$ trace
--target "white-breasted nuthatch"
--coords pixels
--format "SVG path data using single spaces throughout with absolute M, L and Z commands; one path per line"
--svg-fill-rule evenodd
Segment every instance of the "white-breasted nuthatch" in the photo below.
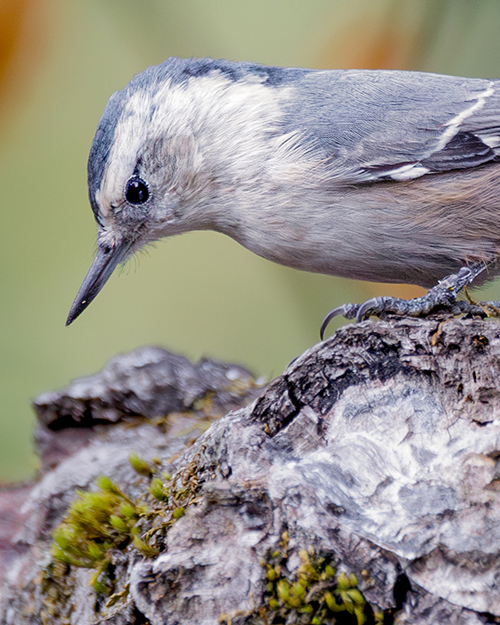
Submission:
M 432 288 L 425 296 L 408 301 L 384 297 L 335 309 L 326 320 L 339 313 L 360 319 L 373 313 L 422 314 L 446 305 L 464 310 L 473 304 L 456 301 L 457 292 L 477 277 L 479 283 L 499 272 L 500 236 L 500 81 L 400 71 L 324 70 L 273 67 L 221 60 L 172 58 L 135 76 L 124 90 L 112 94 L 101 119 L 88 158 L 89 197 L 98 227 L 98 252 L 70 311 L 68 325 L 92 302 L 116 267 L 147 242 L 188 231 L 210 229 L 227 234 L 258 255 L 281 264 L 308 271 L 378 282 L 410 283 Z

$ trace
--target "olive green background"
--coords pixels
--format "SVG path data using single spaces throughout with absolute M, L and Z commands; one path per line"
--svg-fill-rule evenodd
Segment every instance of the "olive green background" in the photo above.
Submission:
M 306 274 L 272 264 L 251 254 L 228 238 L 212 233 L 194 233 L 159 243 L 115 274 L 86 312 L 68 329 L 64 324 L 70 305 L 91 262 L 95 243 L 95 223 L 87 200 L 86 158 L 100 115 L 111 92 L 124 86 L 135 73 L 172 55 L 220 57 L 279 65 L 322 67 L 399 67 L 473 76 L 500 76 L 500 2 L 494 0 L 143 0 L 46 0 L 38 28 L 43 44 L 20 90 L 8 92 L 0 121 L 0 180 L 2 215 L 1 240 L 0 481 L 28 478 L 38 466 L 31 444 L 33 417 L 29 401 L 41 391 L 65 386 L 71 378 L 96 372 L 114 354 L 145 344 L 159 344 L 196 360 L 203 355 L 241 363 L 260 375 L 277 376 L 291 359 L 318 341 L 319 322 L 330 309 L 346 301 L 360 301 L 377 293 L 395 293 L 394 287 L 383 287 Z M 484 296 L 500 298 L 500 288 L 493 283 Z

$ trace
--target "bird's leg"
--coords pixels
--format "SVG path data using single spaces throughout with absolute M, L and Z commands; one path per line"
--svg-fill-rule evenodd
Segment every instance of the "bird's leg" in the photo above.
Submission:
M 327 326 L 334 317 L 342 315 L 347 319 L 355 319 L 359 322 L 370 316 L 382 316 L 386 314 L 400 316 L 409 316 L 414 317 L 425 316 L 438 309 L 447 311 L 450 315 L 467 314 L 480 314 L 488 316 L 500 316 L 500 302 L 491 302 L 477 303 L 472 300 L 464 301 L 456 299 L 459 292 L 472 282 L 475 278 L 487 268 L 487 264 L 480 262 L 476 262 L 467 267 L 462 267 L 457 273 L 446 277 L 423 296 L 408 300 L 385 296 L 373 298 L 361 304 L 346 304 L 331 311 L 323 320 L 320 331 L 320 335 L 322 339 Z

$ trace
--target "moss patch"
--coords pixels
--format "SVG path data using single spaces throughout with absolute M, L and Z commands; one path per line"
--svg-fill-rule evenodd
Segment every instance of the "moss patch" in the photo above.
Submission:
M 173 478 L 159 469 L 160 461 L 149 463 L 132 453 L 129 460 L 135 471 L 144 481 L 143 493 L 134 500 L 106 476 L 96 479 L 96 489 L 91 491 L 78 491 L 62 522 L 53 532 L 52 559 L 41 580 L 41 589 L 45 599 L 48 623 L 65 623 L 65 614 L 71 612 L 71 586 L 71 572 L 73 567 L 93 569 L 90 582 L 96 594 L 96 612 L 106 611 L 118 602 L 126 603 L 128 599 L 127 552 L 134 549 L 148 559 L 156 556 L 162 551 L 169 527 L 185 514 L 186 506 L 195 502 L 199 488 L 195 466 L 189 465 Z M 61 613 L 59 619 L 54 619 L 56 609 Z
M 299 551 L 300 565 L 294 571 L 289 571 L 288 542 L 288 533 L 284 532 L 278 549 L 267 556 L 261 563 L 264 570 L 264 579 L 265 589 L 262 605 L 256 608 L 250 613 L 232 616 L 221 615 L 220 623 L 226 625 L 246 624 L 253 625 L 376 625 L 392 622 L 392 618 L 386 621 L 386 614 L 374 612 L 357 586 L 357 579 L 355 575 L 336 571 L 331 555 L 323 556 L 316 554 L 312 548 Z

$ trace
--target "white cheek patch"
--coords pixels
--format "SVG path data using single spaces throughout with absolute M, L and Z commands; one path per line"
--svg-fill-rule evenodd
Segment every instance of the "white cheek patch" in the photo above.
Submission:
M 151 107 L 151 101 L 147 94 L 141 90 L 132 95 L 129 99 L 115 129 L 113 140 L 113 144 L 108 157 L 100 188 L 95 195 L 104 218 L 109 217 L 111 204 L 115 205 L 117 209 L 122 202 L 126 183 L 132 174 L 135 167 L 137 156 L 143 144 Z
M 283 116 L 284 105 L 293 95 L 293 87 L 269 87 L 259 79 L 235 82 L 221 73 L 213 72 L 203 76 L 194 77 L 182 84 L 174 84 L 168 79 L 155 92 L 140 90 L 130 95 L 115 129 L 112 145 L 97 198 L 103 217 L 110 217 L 110 205 L 115 215 L 122 203 L 125 186 L 136 165 L 138 155 L 144 150 L 144 146 L 160 139 L 175 150 L 175 141 L 187 136 L 194 140 L 196 150 L 190 150 L 193 168 L 200 170 L 222 162 L 230 180 L 237 183 L 243 174 L 246 180 L 262 171 L 266 158 L 272 159 L 267 164 L 271 172 L 275 156 L 279 152 L 283 170 L 292 165 L 304 160 L 304 149 L 300 149 L 298 136 L 285 140 L 278 126 Z

